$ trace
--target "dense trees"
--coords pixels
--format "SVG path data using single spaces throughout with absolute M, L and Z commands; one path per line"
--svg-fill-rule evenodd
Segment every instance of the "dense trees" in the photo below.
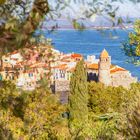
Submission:
M 131 137 L 129 138 L 136 140 L 140 138 L 140 103 L 139 102 L 135 104 L 137 105 L 133 108 L 134 109 L 130 111 L 132 111 L 131 114 L 128 114 L 127 121 L 128 121 L 127 132 L 127 137 Z
M 120 112 L 125 102 L 126 104 L 129 99 L 130 101 L 131 96 L 134 96 L 131 94 L 135 94 L 132 92 L 128 92 L 128 90 L 123 88 L 124 87 L 106 87 L 102 84 L 93 82 L 89 84 L 89 94 L 90 96 L 89 101 L 89 105 L 88 105 L 91 111 L 96 113 L 97 114 L 110 113 L 115 111 L 116 112 Z
M 86 139 L 86 138 L 98 140 L 105 139 L 111 140 L 120 139 L 124 140 L 127 139 L 138 139 L 140 134 L 139 127 L 139 111 L 140 83 L 133 84 L 129 90 L 121 87 L 107 87 L 99 83 L 92 82 L 87 84 L 86 79 L 86 73 L 82 62 L 83 61 L 79 62 L 73 75 L 71 81 L 71 93 L 69 99 L 68 107 L 69 117 L 67 117 L 67 109 L 66 105 L 61 105 L 57 95 L 51 94 L 46 81 L 42 80 L 39 87 L 33 91 L 24 91 L 16 89 L 16 87 L 13 83 L 6 81 L 0 82 L 0 130 L 0 138 L 5 140 L 14 139 L 18 140 L 19 139 L 40 139 L 38 140 L 47 139 L 56 139 L 61 140 L 66 139 Z
M 55 96 L 49 93 L 46 93 L 43 89 L 39 89 L 28 95 L 26 100 L 27 104 L 25 109 L 24 118 L 25 132 L 25 136 L 27 133 L 27 138 L 30 139 L 39 139 L 37 140 L 49 138 L 57 138 L 57 135 L 62 135 L 57 132 L 61 131 L 57 129 L 61 126 L 60 125 L 62 120 L 62 112 L 64 111 L 62 106 L 60 106 Z M 62 130 L 62 125 L 61 128 Z
M 88 106 L 90 112 L 89 113 L 92 118 L 92 122 L 94 126 L 98 126 L 97 128 L 95 127 L 96 133 L 94 132 L 96 134 L 95 139 L 108 139 L 112 140 L 117 139 L 131 139 L 138 138 L 139 136 L 139 110 L 137 104 L 139 105 L 140 88 L 140 84 L 139 83 L 135 84 L 132 85 L 130 89 L 125 89 L 121 87 L 116 87 L 118 88 L 112 87 L 107 87 L 101 84 L 100 84 L 93 82 L 89 84 L 89 102 Z
M 131 134 L 132 129 L 134 131 L 130 125 L 139 129 L 138 126 L 134 125 L 130 120 L 130 115 L 128 118 L 128 114 L 133 116 L 133 112 L 131 109 L 133 105 L 134 101 L 134 100 L 140 93 L 140 84 L 133 84 L 129 90 L 122 87 L 107 87 L 100 83 L 96 83 L 94 82 L 88 83 L 88 90 L 87 89 L 86 80 L 87 79 L 83 80 L 83 75 L 85 75 L 82 69 L 84 68 L 81 64 L 80 66 L 81 61 L 77 65 L 76 69 L 71 79 L 71 92 L 69 98 L 69 102 L 68 106 L 69 112 L 69 127 L 72 138 L 81 138 L 85 139 L 88 138 L 98 140 L 106 139 L 110 140 L 131 138 L 132 136 L 132 132 Z M 87 93 L 88 92 L 88 95 L 83 93 Z M 87 116 L 87 120 L 85 119 Z
M 122 131 L 125 136 L 126 139 L 131 139 L 136 140 L 140 138 L 140 119 L 139 121 L 140 113 L 139 107 L 140 103 L 140 84 L 138 83 L 133 85 L 132 86 L 132 87 L 130 91 L 133 92 L 134 95 L 132 96 L 131 97 L 128 102 L 124 107 L 122 119 L 121 119 L 123 123 L 122 127 Z
M 88 101 L 88 97 L 87 80 L 87 75 L 84 67 L 84 63 L 83 60 L 79 62 L 78 62 L 74 72 L 71 78 L 70 87 L 69 105 L 69 122 L 70 132 L 74 139 L 80 136 L 84 136 L 87 135 L 83 133 L 85 133 L 85 130 L 88 125 L 88 109 L 87 105 Z
M 18 93 L 16 89 L 15 85 L 10 82 L 7 82 L 5 81 L 0 83 L 1 88 L 0 89 L 0 115 L 1 113 L 0 118 L 0 138 L 6 140 L 12 138 L 10 139 L 15 138 L 17 138 L 17 134 L 18 135 L 20 130 L 21 130 L 23 124 L 21 119 L 17 117 L 15 117 L 14 112 L 14 108 L 17 103 L 16 100 L 17 96 L 18 98 Z
M 26 139 L 24 140 L 33 139 L 51 139 L 59 137 L 60 139 L 64 134 L 63 130 L 68 131 L 66 125 L 66 120 L 62 117 L 62 113 L 64 112 L 65 107 L 61 105 L 60 106 L 59 100 L 56 96 L 52 94 L 47 90 L 46 85 L 43 84 L 38 88 L 34 91 L 18 91 L 14 85 L 12 83 L 3 81 L 1 84 L 1 88 L 0 101 L 1 99 L 0 108 L 0 138 L 5 140 L 14 139 L 18 140 L 19 139 Z

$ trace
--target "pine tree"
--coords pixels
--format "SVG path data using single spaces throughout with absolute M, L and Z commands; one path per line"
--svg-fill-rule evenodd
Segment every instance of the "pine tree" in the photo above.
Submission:
M 84 63 L 83 60 L 78 62 L 74 73 L 73 74 L 71 78 L 70 87 L 69 105 L 69 126 L 71 135 L 76 139 L 78 137 L 85 137 L 85 130 L 88 123 L 88 109 L 87 105 L 88 101 L 88 97 L 87 80 L 87 75 L 84 67 Z

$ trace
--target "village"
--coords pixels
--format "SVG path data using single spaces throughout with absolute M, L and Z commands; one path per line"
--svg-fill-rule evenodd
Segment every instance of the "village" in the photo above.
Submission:
M 73 53 L 65 54 L 59 51 L 52 48 L 51 49 L 51 45 L 47 45 L 39 48 L 33 45 L 30 49 L 28 48 L 25 49 L 24 52 L 16 51 L 13 52 L 3 56 L 1 62 L 0 80 L 11 80 L 16 84 L 17 88 L 21 88 L 25 90 L 32 90 L 36 88 L 38 84 L 38 83 L 42 78 L 46 78 L 49 81 L 53 91 L 58 92 L 69 91 L 69 87 L 71 76 L 74 71 L 76 65 L 78 61 L 79 61 L 85 58 L 80 54 Z M 111 64 L 111 58 L 106 50 L 104 49 L 101 53 L 99 59 L 97 59 L 95 55 L 88 55 L 86 59 L 84 60 L 87 73 L 88 81 L 93 81 L 100 82 L 108 86 L 122 86 L 127 88 L 129 87 L 131 83 L 135 83 L 137 82 L 137 78 L 131 76 L 131 73 L 127 70 L 119 66 Z

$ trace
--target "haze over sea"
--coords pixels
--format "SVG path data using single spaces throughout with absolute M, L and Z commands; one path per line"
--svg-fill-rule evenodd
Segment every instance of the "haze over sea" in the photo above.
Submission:
M 90 30 L 81 31 L 71 30 L 60 30 L 53 32 L 49 34 L 46 32 L 44 32 L 46 37 L 48 38 L 52 38 L 54 44 L 54 48 L 62 52 L 67 53 L 71 53 L 73 52 L 82 54 L 85 58 L 88 55 L 92 55 L 92 54 L 97 56 L 98 59 L 99 55 L 104 48 L 108 51 L 112 59 L 112 64 L 115 64 L 120 66 L 123 67 L 131 72 L 133 76 L 135 76 L 139 78 L 140 81 L 140 66 L 136 66 L 133 64 L 127 62 L 128 58 L 125 54 L 121 48 L 122 44 L 122 42 L 127 41 L 128 37 L 128 32 L 131 30 L 124 30 L 118 29 L 116 30 L 108 30 L 104 31 Z

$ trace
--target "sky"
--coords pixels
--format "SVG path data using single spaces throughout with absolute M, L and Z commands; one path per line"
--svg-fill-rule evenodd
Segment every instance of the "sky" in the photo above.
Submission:
M 132 18 L 135 18 L 140 17 L 140 2 L 138 3 L 139 2 L 134 3 L 129 0 L 122 0 L 123 2 L 124 3 L 119 2 L 115 2 L 113 3 L 114 7 L 120 6 L 119 7 L 119 9 L 117 13 L 118 16 L 122 16 L 124 17 L 128 16 Z M 82 12 L 86 9 L 90 8 L 90 6 L 87 6 L 86 3 L 94 0 L 77 0 L 77 4 L 74 4 L 74 2 L 71 2 L 70 5 L 74 10 L 73 11 L 70 9 L 65 10 L 65 13 L 63 10 L 63 13 L 64 15 L 69 13 L 72 16 L 82 16 Z M 48 0 L 50 5 L 55 5 L 57 2 L 57 0 Z M 110 0 L 109 0 L 99 0 L 103 2 L 104 1 L 104 2 L 107 1 L 109 4 Z M 71 1 L 69 0 L 60 0 L 63 1 Z M 75 0 L 70 0 L 73 1 Z
M 66 2 L 69 4 L 70 8 L 67 8 L 61 12 L 62 14 L 62 15 L 57 22 L 58 24 L 63 25 L 70 26 L 71 22 L 70 24 L 68 20 L 68 17 L 76 19 L 79 19 L 84 17 L 84 11 L 88 10 L 93 7 L 93 3 L 92 3 L 89 5 L 85 4 L 88 3 L 89 3 L 94 0 L 75 0 L 77 2 L 76 4 L 73 2 L 74 0 L 61 0 L 61 1 Z M 116 13 L 118 17 L 122 17 L 124 18 L 128 17 L 128 19 L 133 19 L 140 18 L 140 2 L 136 2 L 134 3 L 130 1 L 132 0 L 121 0 L 124 2 L 119 2 L 119 0 L 116 2 L 110 3 L 111 0 L 98 0 L 105 3 L 107 1 L 107 3 L 112 4 L 114 8 L 119 6 L 119 8 L 117 12 Z M 111 26 L 112 24 L 112 22 L 104 17 L 96 14 L 94 14 L 89 18 L 88 19 L 89 23 L 91 23 L 93 27 L 94 26 L 104 26 L 106 25 Z M 53 7 L 55 7 L 57 4 L 58 0 L 48 0 L 49 4 Z M 52 25 L 52 21 L 50 24 L 50 22 L 47 24 Z M 60 12 L 59 9 L 58 12 Z M 70 2 L 68 1 L 72 1 Z
M 118 4 L 120 8 L 119 7 L 118 15 L 124 16 L 128 16 L 134 18 L 140 17 L 140 3 L 136 3 L 136 4 L 131 2 L 127 0 L 126 1 L 125 3 L 119 3 L 118 1 L 117 5 Z

